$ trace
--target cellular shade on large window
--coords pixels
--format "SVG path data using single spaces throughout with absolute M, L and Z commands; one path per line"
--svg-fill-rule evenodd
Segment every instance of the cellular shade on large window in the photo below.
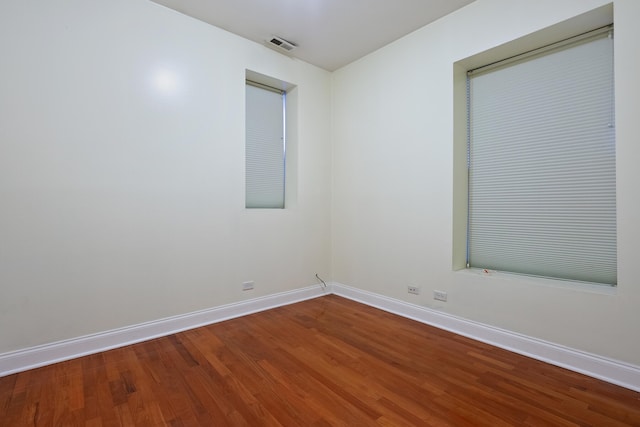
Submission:
M 540 276 L 615 285 L 617 281 L 616 210 L 613 48 L 612 28 L 606 28 L 527 55 L 468 72 L 469 134 L 469 193 L 468 266 Z
M 247 81 L 246 88 L 246 140 L 245 144 L 246 170 L 246 208 L 284 208 L 285 200 L 285 151 L 284 122 L 285 92 Z

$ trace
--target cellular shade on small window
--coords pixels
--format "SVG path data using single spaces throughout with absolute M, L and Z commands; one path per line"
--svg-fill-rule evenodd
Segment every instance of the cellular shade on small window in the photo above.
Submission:
M 246 140 L 245 144 L 246 168 L 246 208 L 284 208 L 285 180 L 284 102 L 285 98 L 284 92 L 247 82 L 246 87 Z
M 615 132 L 614 127 L 613 46 L 612 29 L 605 29 L 530 55 L 470 72 L 468 81 L 469 99 L 469 201 L 468 264 L 472 267 L 492 269 L 541 276 L 614 285 L 617 280 Z

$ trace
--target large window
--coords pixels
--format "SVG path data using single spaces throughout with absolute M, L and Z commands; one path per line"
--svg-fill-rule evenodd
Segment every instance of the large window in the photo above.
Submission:
M 246 136 L 245 157 L 246 189 L 245 198 L 246 208 L 285 208 L 285 118 L 286 92 L 258 83 L 247 80 L 246 87 Z
M 608 27 L 524 55 L 473 70 L 468 73 L 468 164 L 469 170 L 467 252 L 467 266 L 478 268 L 613 285 L 617 282 L 615 136 L 614 123 L 613 29 Z

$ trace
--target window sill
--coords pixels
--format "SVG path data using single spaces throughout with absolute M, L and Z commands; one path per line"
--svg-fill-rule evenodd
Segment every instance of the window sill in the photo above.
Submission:
M 468 268 L 455 271 L 454 274 L 481 277 L 487 280 L 506 280 L 518 282 L 520 284 L 528 285 L 543 286 L 560 289 L 564 289 L 582 292 L 594 293 L 604 295 L 617 295 L 617 287 L 604 284 L 597 284 L 586 282 L 531 276 L 515 273 L 475 268 Z

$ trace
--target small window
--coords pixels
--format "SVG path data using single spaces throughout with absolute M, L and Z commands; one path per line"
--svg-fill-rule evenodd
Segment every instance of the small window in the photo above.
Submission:
M 613 29 L 609 27 L 521 56 L 470 71 L 468 75 L 468 160 L 469 164 L 467 266 L 532 275 L 613 285 L 617 283 L 616 193 L 616 173 L 614 111 Z
M 246 138 L 245 147 L 246 183 L 245 204 L 246 208 L 276 208 L 283 209 L 285 205 L 285 173 L 286 155 L 285 122 L 286 92 L 258 83 L 247 80 L 246 85 Z

